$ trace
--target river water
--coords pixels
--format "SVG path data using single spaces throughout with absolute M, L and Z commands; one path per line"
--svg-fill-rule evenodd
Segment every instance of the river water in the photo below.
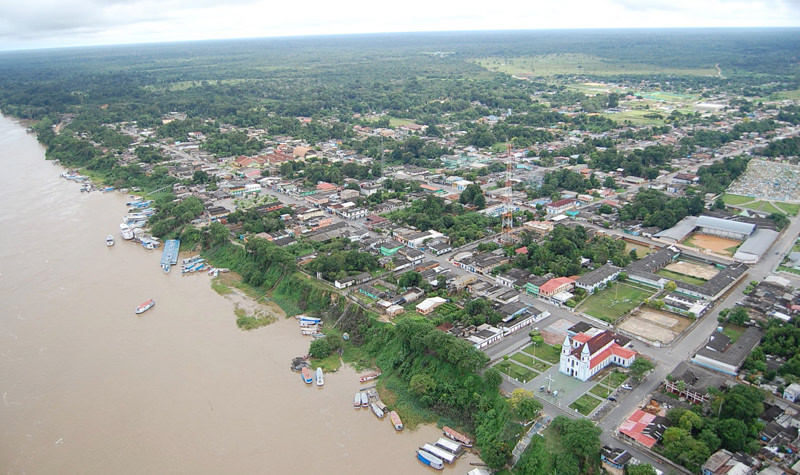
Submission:
M 360 386 L 356 374 L 348 367 L 326 377 L 325 386 L 306 385 L 288 368 L 292 357 L 307 353 L 309 339 L 301 335 L 293 318 L 247 333 L 236 328 L 232 302 L 211 290 L 206 273 L 182 277 L 178 271 L 165 275 L 159 268 L 160 254 L 119 238 L 118 227 L 126 210 L 126 196 L 120 193 L 81 193 L 77 184 L 58 177 L 63 170 L 44 159 L 44 149 L 17 123 L 0 115 L 0 393 L 0 470 L 9 473 L 375 473 L 390 474 L 427 473 L 431 471 L 415 459 L 415 449 L 427 442 L 433 443 L 442 433 L 432 425 L 396 433 L 387 418 L 379 421 L 369 410 L 353 410 L 353 398 Z M 466 473 L 477 458 L 471 454 L 444 469 L 448 473 Z M 134 314 L 135 306 L 152 297 L 158 304 L 140 317 Z M 107 248 L 104 237 L 115 235 L 117 244 Z

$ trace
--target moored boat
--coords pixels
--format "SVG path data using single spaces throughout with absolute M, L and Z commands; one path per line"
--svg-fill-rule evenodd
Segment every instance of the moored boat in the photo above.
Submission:
M 403 424 L 399 416 L 396 411 L 391 411 L 389 414 L 393 425 L 394 425 L 395 430 L 399 431 L 403 430 Z
M 155 303 L 153 299 L 149 299 L 138 306 L 135 311 L 136 314 L 141 314 L 153 307 Z
M 113 235 L 109 234 L 106 239 L 106 245 L 109 246 L 113 246 L 114 244 L 114 239 Z
M 444 435 L 468 448 L 473 446 L 472 441 L 466 436 L 462 434 L 447 426 L 443 426 L 443 431 Z
M 360 393 L 355 393 L 354 403 L 354 407 L 355 409 L 359 409 L 361 406 L 361 393 L 359 392 Z
M 307 367 L 303 367 L 301 371 L 302 377 L 305 383 L 310 384 L 313 382 L 311 370 Z
M 374 414 L 380 419 L 382 419 L 385 415 L 383 411 L 376 403 L 371 403 L 371 408 Z
M 360 378 L 360 382 L 364 383 L 372 380 L 378 378 L 381 374 L 380 370 L 372 373 L 370 373 L 361 377 Z
M 439 447 L 427 443 L 422 447 L 419 448 L 433 455 L 442 460 L 446 463 L 451 464 L 456 460 L 457 456 Z
M 444 438 L 440 438 L 436 441 L 435 445 L 455 455 L 459 455 L 464 452 L 462 445 L 449 439 Z
M 421 449 L 417 451 L 417 458 L 423 463 L 433 468 L 441 471 L 444 467 L 442 460 L 435 456 Z
M 324 384 L 324 378 L 323 371 L 321 367 L 316 368 L 316 382 L 317 386 L 323 386 Z
M 314 326 L 310 327 L 301 327 L 301 334 L 306 335 L 312 335 L 318 332 L 318 328 L 317 326 Z
M 364 392 L 361 392 L 360 395 L 361 402 L 361 406 L 365 408 L 369 407 L 369 399 L 368 395 Z
M 126 240 L 130 240 L 134 238 L 134 234 L 131 228 L 125 223 L 121 223 L 120 226 L 120 234 L 122 238 Z

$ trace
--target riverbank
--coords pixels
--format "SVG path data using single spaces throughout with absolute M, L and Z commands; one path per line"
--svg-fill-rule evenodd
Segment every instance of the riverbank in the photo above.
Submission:
M 365 473 L 408 474 L 424 469 L 413 455 L 417 447 L 436 440 L 442 432 L 430 425 L 398 434 L 387 420 L 379 420 L 367 411 L 354 411 L 352 401 L 360 386 L 357 373 L 346 365 L 325 379 L 325 386 L 305 385 L 288 366 L 293 357 L 307 353 L 309 340 L 300 335 L 293 318 L 279 318 L 271 325 L 244 333 L 233 324 L 234 302 L 216 293 L 205 275 L 164 274 L 159 267 L 160 254 L 122 240 L 107 248 L 104 237 L 117 231 L 126 196 L 119 193 L 80 193 L 78 185 L 59 178 L 60 168 L 45 160 L 42 147 L 18 125 L 0 116 L 0 154 L 5 168 L 0 180 L 1 224 L 6 231 L 0 234 L 0 289 L 5 309 L 0 324 L 0 371 L 4 404 L 0 405 L 0 466 L 13 473 L 87 472 L 92 473 L 317 473 Z M 139 317 L 133 308 L 147 298 L 154 298 L 158 305 Z M 444 471 L 452 473 L 467 472 L 472 455 Z

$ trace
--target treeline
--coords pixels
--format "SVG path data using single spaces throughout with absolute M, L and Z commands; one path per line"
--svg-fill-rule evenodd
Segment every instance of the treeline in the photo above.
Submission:
M 623 241 L 600 235 L 595 235 L 590 239 L 584 227 L 580 226 L 569 226 L 557 225 L 542 244 L 537 244 L 530 242 L 523 242 L 527 247 L 529 253 L 517 255 L 514 259 L 514 267 L 526 269 L 536 275 L 542 275 L 550 273 L 560 276 L 580 275 L 581 271 L 581 258 L 591 259 L 594 264 L 600 266 L 611 260 L 618 267 L 623 267 L 630 263 L 630 255 L 625 252 L 625 245 Z
M 676 408 L 669 411 L 667 417 L 673 425 L 664 432 L 658 451 L 671 460 L 682 465 L 695 474 L 711 455 L 721 448 L 732 452 L 745 451 L 753 454 L 759 450 L 757 435 L 765 424 L 757 419 L 764 410 L 764 394 L 758 387 L 739 384 L 723 392 L 715 391 L 716 395 L 708 407 L 695 406 L 690 409 Z
M 768 157 L 795 157 L 800 155 L 800 137 L 791 137 L 770 142 L 767 146 L 756 151 L 757 154 Z
M 742 122 L 734 125 L 730 132 L 723 132 L 718 130 L 702 129 L 697 129 L 691 132 L 690 135 L 681 139 L 681 144 L 690 147 L 695 147 L 718 148 L 727 143 L 740 139 L 743 134 L 753 132 L 763 134 L 770 132 L 776 129 L 778 125 L 772 118 L 767 120 Z
M 590 158 L 592 168 L 610 172 L 622 168 L 625 174 L 651 179 L 656 178 L 659 174 L 659 169 L 669 169 L 671 161 L 678 156 L 678 152 L 673 146 L 647 146 L 643 149 L 637 149 L 626 155 L 613 148 L 591 153 Z
M 639 190 L 631 202 L 624 205 L 619 211 L 620 220 L 624 222 L 636 220 L 641 221 L 644 226 L 654 226 L 664 229 L 672 227 L 683 218 L 690 215 L 694 216 L 702 213 L 704 209 L 704 200 L 698 195 L 683 197 L 670 197 L 660 191 L 652 189 Z
M 726 157 L 721 160 L 716 161 L 711 165 L 699 167 L 697 174 L 700 178 L 703 193 L 712 193 L 716 194 L 723 193 L 733 181 L 735 181 L 745 171 L 750 160 L 750 156 L 740 155 L 732 158 Z
M 461 204 L 457 203 L 445 204 L 443 199 L 429 195 L 423 199 L 414 201 L 406 208 L 393 211 L 388 214 L 389 218 L 417 228 L 422 231 L 433 229 L 448 235 L 453 246 L 460 246 L 472 241 L 482 238 L 496 231 L 499 226 L 500 218 L 492 218 L 484 214 L 473 212 L 467 212 Z

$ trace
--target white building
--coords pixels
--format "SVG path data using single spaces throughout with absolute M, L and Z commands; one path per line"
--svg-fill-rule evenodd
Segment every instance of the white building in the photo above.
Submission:
M 560 372 L 574 377 L 585 382 L 602 369 L 613 363 L 628 368 L 636 358 L 636 352 L 623 347 L 616 343 L 614 333 L 607 331 L 602 331 L 591 337 L 584 333 L 577 333 L 571 341 L 568 335 L 563 342 L 559 368 Z

